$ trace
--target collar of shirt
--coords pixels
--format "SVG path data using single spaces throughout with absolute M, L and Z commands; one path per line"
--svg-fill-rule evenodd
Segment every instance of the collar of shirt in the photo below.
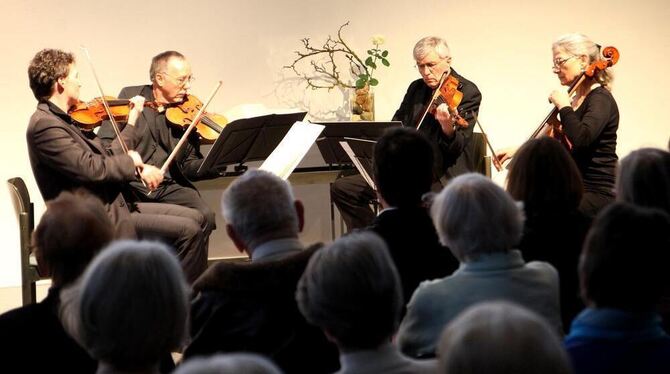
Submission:
M 283 239 L 272 240 L 262 244 L 254 249 L 251 254 L 251 261 L 254 262 L 272 260 L 283 257 L 285 255 L 297 252 L 304 249 L 304 247 L 298 238 L 285 238 Z

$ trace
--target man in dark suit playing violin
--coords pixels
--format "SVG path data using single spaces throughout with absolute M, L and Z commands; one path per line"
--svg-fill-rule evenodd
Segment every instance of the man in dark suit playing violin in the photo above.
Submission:
M 481 94 L 475 84 L 459 75 L 451 66 L 452 58 L 446 41 L 438 37 L 425 37 L 416 43 L 413 53 L 421 78 L 411 83 L 399 108 L 393 116 L 393 120 L 402 121 L 403 126 L 416 128 L 430 101 L 434 90 L 438 88 L 443 75 L 449 75 L 459 80 L 458 90 L 464 94 L 455 114 L 450 111 L 448 105 L 443 103 L 436 107 L 433 113 L 426 114 L 419 129 L 427 136 L 433 149 L 434 157 L 433 169 L 436 189 L 442 188 L 442 183 L 436 182 L 474 170 L 477 162 L 470 141 L 475 123 L 475 116 L 478 112 L 481 99 Z M 365 227 L 374 219 L 374 214 L 368 204 L 376 195 L 359 174 L 338 179 L 331 185 L 331 198 L 338 208 L 349 230 Z M 456 126 L 457 113 L 468 122 L 468 127 Z
M 146 106 L 138 118 L 137 127 L 136 149 L 144 162 L 162 166 L 173 151 L 184 133 L 184 128 L 170 124 L 166 118 L 165 110 L 168 106 L 180 103 L 187 99 L 188 91 L 193 77 L 190 64 L 181 53 L 174 51 L 166 51 L 155 56 L 152 60 L 150 71 L 151 85 L 124 87 L 118 97 L 124 99 L 139 95 L 150 101 L 154 101 L 159 105 L 158 110 Z M 214 212 L 208 207 L 191 181 L 216 177 L 218 173 L 197 174 L 197 171 L 203 161 L 198 134 L 194 130 L 170 164 L 160 185 L 150 193 L 142 183 L 135 181 L 130 184 L 134 192 L 132 199 L 145 202 L 160 202 L 180 205 L 198 210 L 207 219 L 202 229 L 205 238 L 205 249 L 207 247 L 209 235 L 216 226 Z M 99 135 L 108 141 L 114 135 L 108 124 L 104 124 Z
M 203 248 L 204 237 L 200 228 L 204 223 L 204 218 L 197 210 L 170 204 L 127 204 L 122 193 L 128 182 L 136 180 L 135 169 L 139 168 L 141 180 L 152 190 L 158 187 L 163 179 L 160 169 L 148 163 L 144 163 L 137 151 L 121 152 L 118 139 L 113 142 L 109 148 L 105 148 L 100 139 L 93 131 L 83 131 L 73 123 L 68 110 L 79 102 L 79 89 L 81 85 L 73 55 L 59 50 L 46 49 L 37 53 L 31 62 L 28 71 L 30 86 L 38 102 L 37 109 L 31 117 L 27 131 L 28 150 L 32 169 L 44 201 L 53 199 L 63 191 L 84 189 L 102 200 L 115 227 L 117 237 L 133 238 L 138 235 L 145 238 L 159 237 L 166 240 L 174 246 L 187 276 L 192 281 L 205 269 L 207 258 Z M 134 96 L 127 124 L 122 132 L 124 138 L 133 139 L 137 130 L 135 125 L 144 104 L 144 98 Z M 134 143 L 127 142 L 129 149 L 134 148 Z

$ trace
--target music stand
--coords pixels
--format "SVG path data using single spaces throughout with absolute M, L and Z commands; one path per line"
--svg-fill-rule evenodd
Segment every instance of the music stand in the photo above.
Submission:
M 294 123 L 303 120 L 308 112 L 298 112 L 285 114 L 273 114 L 236 120 L 225 126 L 200 166 L 196 173 L 200 174 L 207 170 L 220 170 L 226 166 L 235 164 L 242 166 L 245 162 L 262 160 L 266 159 L 281 141 Z
M 377 190 L 373 178 L 373 161 L 374 147 L 377 141 L 371 140 L 345 137 L 340 143 L 349 158 L 364 179 L 373 190 Z
M 339 143 L 347 138 L 375 140 L 382 136 L 385 130 L 391 127 L 403 125 L 400 121 L 376 122 L 355 121 L 353 122 L 314 122 L 326 126 L 320 137 L 316 142 L 319 150 L 326 164 L 351 164 L 352 162 Z

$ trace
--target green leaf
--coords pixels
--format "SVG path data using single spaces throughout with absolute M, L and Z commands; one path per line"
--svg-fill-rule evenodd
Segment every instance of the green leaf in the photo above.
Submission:
M 388 60 L 384 58 L 382 58 L 381 61 L 383 65 L 388 67 L 389 65 L 390 67 L 390 64 Z
M 367 52 L 369 55 L 373 55 L 374 51 L 375 50 L 370 49 L 372 50 L 368 50 Z
M 373 62 L 372 56 L 368 57 L 367 58 L 365 61 L 365 65 L 370 66 Z
M 369 82 L 369 83 L 371 86 L 375 86 L 378 85 L 379 81 L 377 79 L 373 78 L 371 78 Z
M 367 74 L 363 76 L 359 77 L 355 84 L 357 89 L 363 88 L 367 82 L 368 78 Z
M 389 53 L 388 54 L 388 50 L 384 50 L 382 53 L 382 57 L 387 57 Z

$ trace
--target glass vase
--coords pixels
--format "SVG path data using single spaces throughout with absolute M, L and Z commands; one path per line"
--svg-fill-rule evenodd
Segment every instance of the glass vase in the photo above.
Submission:
M 351 89 L 350 97 L 351 121 L 374 121 L 375 117 L 374 112 L 374 92 L 370 86 L 367 85 L 359 89 Z

